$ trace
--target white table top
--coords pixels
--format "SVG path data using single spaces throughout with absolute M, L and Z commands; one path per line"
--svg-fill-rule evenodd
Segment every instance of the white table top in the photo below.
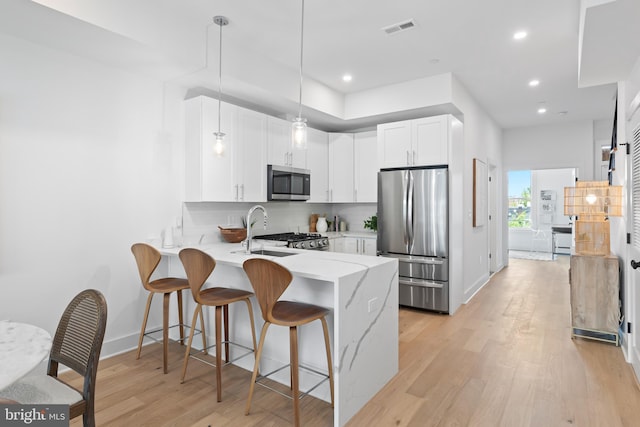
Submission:
M 49 333 L 43 329 L 32 325 L 4 320 L 0 321 L 0 389 L 7 387 L 28 373 L 49 355 L 50 350 L 52 343 L 52 339 Z

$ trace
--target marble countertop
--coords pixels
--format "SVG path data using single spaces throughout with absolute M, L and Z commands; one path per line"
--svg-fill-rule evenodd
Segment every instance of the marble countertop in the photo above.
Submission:
M 282 257 L 251 254 L 245 254 L 241 244 L 219 243 L 191 246 L 202 250 L 212 256 L 217 263 L 235 266 L 241 268 L 244 261 L 250 258 L 259 257 L 270 259 L 277 262 L 290 270 L 294 276 L 304 277 L 313 279 L 334 281 L 342 277 L 363 271 L 375 266 L 396 262 L 396 259 L 325 251 L 303 250 L 281 247 L 264 246 L 264 249 L 268 249 L 291 253 L 296 255 Z M 182 247 L 166 248 L 157 247 L 163 255 L 170 255 L 177 256 Z M 261 244 L 257 243 L 253 246 L 254 250 L 262 248 Z

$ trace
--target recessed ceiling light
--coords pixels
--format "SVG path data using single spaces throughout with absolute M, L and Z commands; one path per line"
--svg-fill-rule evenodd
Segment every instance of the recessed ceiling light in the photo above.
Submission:
M 543 114 L 547 112 L 547 108 L 545 107 L 539 107 L 537 111 L 539 115 L 540 114 Z
M 513 38 L 516 40 L 521 40 L 527 37 L 527 32 L 525 31 L 518 31 L 514 33 Z
M 352 79 L 352 75 L 348 74 L 344 74 L 346 75 L 343 75 L 342 80 L 345 82 L 350 82 Z
M 540 83 L 540 81 L 536 79 L 532 79 L 534 80 L 529 81 L 528 85 L 531 87 L 535 87 L 539 85 Z

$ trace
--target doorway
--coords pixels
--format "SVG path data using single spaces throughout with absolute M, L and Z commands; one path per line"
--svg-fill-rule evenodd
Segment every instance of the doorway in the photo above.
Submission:
M 560 226 L 571 227 L 571 218 L 564 215 L 564 187 L 569 187 L 574 185 L 576 177 L 576 168 L 521 170 L 508 172 L 508 252 L 510 258 L 523 258 L 527 259 L 551 261 L 559 255 L 569 255 L 571 245 L 571 234 L 560 234 L 553 231 Z

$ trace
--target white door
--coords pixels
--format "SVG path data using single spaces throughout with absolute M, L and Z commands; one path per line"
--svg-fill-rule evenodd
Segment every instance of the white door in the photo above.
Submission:
M 497 234 L 496 226 L 498 220 L 497 216 L 495 187 L 496 183 L 496 166 L 489 164 L 489 181 L 488 186 L 489 202 L 488 210 L 489 208 L 488 217 L 488 246 L 489 274 L 491 275 L 497 271 Z
M 629 191 L 629 197 L 631 209 L 630 215 L 631 221 L 629 229 L 631 232 L 631 244 L 629 248 L 629 257 L 633 270 L 630 270 L 629 277 L 628 295 L 626 297 L 627 303 L 629 308 L 628 313 L 628 323 L 631 323 L 631 333 L 627 334 L 629 353 L 629 357 L 634 368 L 637 377 L 640 378 L 640 334 L 638 334 L 637 329 L 640 325 L 640 270 L 639 266 L 640 260 L 640 117 L 636 117 L 636 124 L 631 130 L 631 183 Z

